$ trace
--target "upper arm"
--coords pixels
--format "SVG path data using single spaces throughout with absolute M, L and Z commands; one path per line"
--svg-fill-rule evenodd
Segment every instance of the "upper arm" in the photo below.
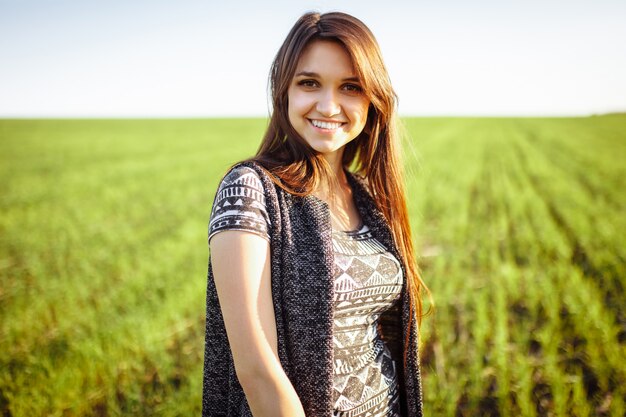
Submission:
M 262 183 L 256 171 L 244 166 L 236 166 L 224 177 L 216 194 L 209 226 L 209 238 L 210 252 L 213 275 L 226 330 L 238 377 L 263 369 L 271 369 L 271 365 L 275 364 L 273 357 L 277 357 L 277 337 L 271 289 L 271 267 L 269 238 L 270 221 L 265 205 L 265 195 Z
M 210 244 L 210 253 L 214 279 L 226 330 L 237 374 L 240 378 L 257 372 L 264 367 L 270 368 L 278 360 L 276 327 L 271 290 L 270 246 L 267 240 L 257 235 L 242 231 L 225 231 L 214 236 Z

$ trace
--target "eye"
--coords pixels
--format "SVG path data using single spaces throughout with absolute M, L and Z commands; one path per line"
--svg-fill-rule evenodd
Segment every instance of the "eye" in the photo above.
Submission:
M 304 79 L 297 82 L 297 85 L 310 88 L 318 86 L 318 82 L 312 79 Z
M 364 90 L 359 85 L 355 84 L 345 84 L 343 87 L 343 89 L 349 92 L 356 93 L 360 93 Z

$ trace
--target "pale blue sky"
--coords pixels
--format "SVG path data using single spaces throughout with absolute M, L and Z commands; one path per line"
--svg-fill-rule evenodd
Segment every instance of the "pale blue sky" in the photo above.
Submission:
M 626 110 L 626 0 L 458 1 L 447 0 L 415 1 L 352 0 L 348 1 L 128 1 L 0 0 L 0 117 L 152 117 L 267 116 L 268 110 L 266 93 L 268 69 L 277 50 L 292 25 L 305 10 L 345 11 L 358 17 L 370 27 L 378 39 L 400 101 L 400 113 L 404 115 L 579 115 Z

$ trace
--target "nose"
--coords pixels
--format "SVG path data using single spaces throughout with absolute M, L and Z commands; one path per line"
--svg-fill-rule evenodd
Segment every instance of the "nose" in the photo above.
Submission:
M 328 90 L 322 91 L 316 106 L 316 110 L 325 117 L 331 117 L 336 115 L 341 112 L 341 107 L 333 90 L 329 89 Z

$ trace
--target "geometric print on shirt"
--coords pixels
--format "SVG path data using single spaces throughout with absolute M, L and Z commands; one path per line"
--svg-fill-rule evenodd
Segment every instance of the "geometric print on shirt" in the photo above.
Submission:
M 226 230 L 242 230 L 251 232 L 263 237 L 269 241 L 269 231 L 270 223 L 269 216 L 265 207 L 265 197 L 262 183 L 256 171 L 247 167 L 236 167 L 227 174 L 221 182 L 216 195 L 210 218 L 208 241 L 216 233 Z
M 366 224 L 356 231 L 333 231 L 335 296 L 334 331 L 334 369 L 333 388 L 334 416 L 349 417 L 381 416 L 400 417 L 400 410 L 397 365 L 380 332 L 378 321 L 381 314 L 390 310 L 399 312 L 398 307 L 403 283 L 401 266 L 397 260 L 372 234 Z

